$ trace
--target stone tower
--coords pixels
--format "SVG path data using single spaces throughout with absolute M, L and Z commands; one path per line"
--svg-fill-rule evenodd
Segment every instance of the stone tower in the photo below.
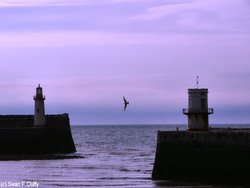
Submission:
M 36 89 L 36 95 L 34 97 L 35 102 L 34 115 L 34 126 L 36 127 L 41 126 L 45 126 L 46 122 L 45 117 L 45 109 L 44 104 L 45 96 L 43 96 L 42 88 L 40 87 L 40 83 Z
M 188 107 L 187 109 L 183 109 L 183 114 L 187 115 L 188 117 L 188 129 L 191 130 L 204 131 L 208 130 L 209 125 L 208 116 L 209 114 L 213 114 L 213 110 L 212 108 L 208 108 L 208 101 L 207 97 L 208 89 L 200 89 L 196 88 L 198 89 L 188 89 Z

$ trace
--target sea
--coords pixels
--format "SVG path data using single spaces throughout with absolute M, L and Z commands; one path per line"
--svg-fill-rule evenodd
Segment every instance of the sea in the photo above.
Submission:
M 184 182 L 176 182 L 171 180 L 161 181 L 152 181 L 151 176 L 155 157 L 157 134 L 157 130 L 176 130 L 177 126 L 179 127 L 179 130 L 186 129 L 186 125 L 99 125 L 72 126 L 71 129 L 73 137 L 77 150 L 73 158 L 68 157 L 64 159 L 53 158 L 34 160 L 20 160 L 0 161 L 0 187 L 28 187 L 51 188 L 62 188 L 66 187 L 73 188 L 87 187 L 94 188 L 170 188 L 189 188 L 193 187 L 198 188 L 215 188 L 220 186 L 208 185 Z M 224 127 L 240 127 L 236 125 L 227 125 Z M 250 127 L 249 125 L 242 125 L 242 127 Z

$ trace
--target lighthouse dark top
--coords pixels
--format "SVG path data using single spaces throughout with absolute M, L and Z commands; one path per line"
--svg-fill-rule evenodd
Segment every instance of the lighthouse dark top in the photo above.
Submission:
M 36 89 L 36 95 L 34 96 L 35 104 L 34 111 L 35 109 L 34 116 L 34 126 L 45 126 L 46 122 L 45 115 L 45 109 L 44 104 L 45 96 L 43 94 L 42 88 L 39 83 L 39 85 Z

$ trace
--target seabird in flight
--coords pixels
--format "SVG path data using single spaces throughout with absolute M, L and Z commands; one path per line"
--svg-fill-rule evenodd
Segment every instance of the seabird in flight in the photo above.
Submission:
M 124 112 L 126 110 L 127 106 L 129 103 L 130 102 L 126 100 L 124 96 L 123 95 L 124 105 Z

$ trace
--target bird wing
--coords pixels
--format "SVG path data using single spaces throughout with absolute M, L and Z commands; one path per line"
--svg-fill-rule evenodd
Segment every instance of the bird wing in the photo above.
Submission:
M 127 106 L 129 103 L 125 98 L 123 95 L 124 103 L 124 112 L 126 110 Z
M 124 107 L 124 111 L 126 111 L 127 104 L 125 102 Z

